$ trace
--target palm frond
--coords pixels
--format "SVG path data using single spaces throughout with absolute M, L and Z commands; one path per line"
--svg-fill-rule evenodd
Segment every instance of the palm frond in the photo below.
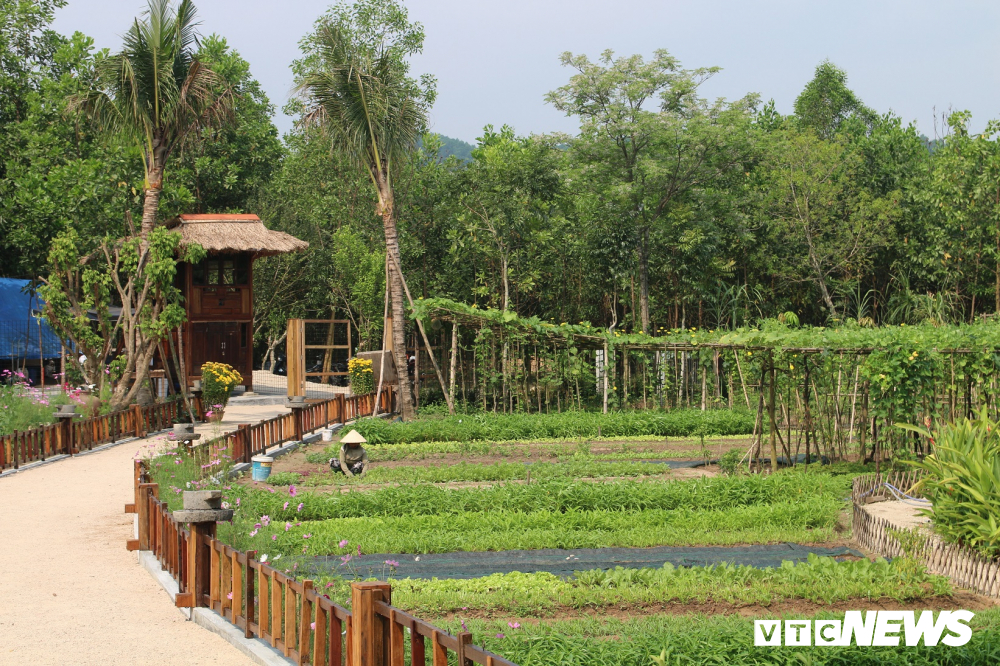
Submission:
M 392 165 L 414 148 L 426 122 L 426 110 L 416 93 L 415 84 L 408 78 L 396 55 L 387 49 L 376 49 L 372 54 L 352 44 L 349 36 L 331 24 L 317 30 L 315 41 L 320 67 L 304 76 L 295 90 L 307 105 L 301 121 L 304 125 L 323 125 L 333 142 L 376 180 L 391 178 Z

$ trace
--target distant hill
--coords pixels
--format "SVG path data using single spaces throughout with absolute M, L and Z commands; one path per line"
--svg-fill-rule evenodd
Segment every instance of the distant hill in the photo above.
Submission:
M 442 159 L 446 158 L 453 155 L 464 161 L 468 161 L 472 159 L 471 153 L 475 146 L 461 140 L 438 134 L 442 144 L 439 154 Z

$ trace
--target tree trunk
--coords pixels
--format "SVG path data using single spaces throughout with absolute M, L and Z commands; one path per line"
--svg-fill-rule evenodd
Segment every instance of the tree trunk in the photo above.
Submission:
M 648 333 L 650 324 L 649 303 L 648 255 L 649 229 L 645 227 L 641 230 L 638 250 L 640 285 L 640 302 L 642 329 L 642 333 Z
M 149 181 L 145 189 L 141 227 L 141 234 L 143 238 L 147 237 L 155 226 L 158 210 L 158 206 L 162 191 L 163 168 L 162 164 L 158 164 L 151 169 L 149 175 Z
M 386 241 L 386 251 L 393 258 L 389 266 L 390 288 L 392 311 L 392 324 L 393 354 L 398 376 L 399 403 L 403 420 L 412 420 L 415 416 L 412 388 L 409 381 L 408 366 L 406 357 L 405 326 L 406 315 L 399 249 L 395 215 L 391 191 L 381 195 L 384 201 L 382 214 Z

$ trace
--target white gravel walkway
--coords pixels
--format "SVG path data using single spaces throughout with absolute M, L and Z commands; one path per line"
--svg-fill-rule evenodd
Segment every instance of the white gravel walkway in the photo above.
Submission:
M 136 665 L 140 664 L 228 666 L 251 662 L 220 637 L 186 620 L 157 582 L 138 564 L 135 552 L 126 552 L 125 541 L 133 536 L 133 516 L 124 513 L 124 505 L 133 500 L 133 455 L 146 444 L 136 440 L 96 453 L 64 459 L 0 479 L 0 664 Z M 281 406 L 227 410 L 223 430 L 232 430 L 232 423 L 252 423 L 284 412 Z

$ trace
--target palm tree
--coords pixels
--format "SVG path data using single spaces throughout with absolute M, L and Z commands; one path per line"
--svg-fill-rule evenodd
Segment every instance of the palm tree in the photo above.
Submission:
M 398 52 L 384 42 L 372 48 L 354 43 L 350 35 L 332 24 L 319 27 L 315 39 L 316 53 L 320 65 L 302 77 L 297 89 L 307 103 L 303 123 L 318 125 L 328 132 L 334 145 L 346 154 L 369 175 L 377 195 L 375 211 L 382 219 L 385 237 L 392 307 L 392 338 L 403 419 L 410 419 L 414 415 L 411 389 L 406 372 L 404 289 L 394 203 L 393 174 L 395 168 L 415 146 L 427 120 L 426 107 L 414 82 L 408 78 Z
M 148 10 L 133 24 L 124 37 L 123 50 L 97 62 L 93 89 L 71 100 L 70 108 L 89 112 L 99 127 L 110 134 L 123 136 L 141 148 L 144 162 L 144 201 L 141 228 L 142 237 L 146 237 L 155 225 L 166 164 L 170 155 L 192 131 L 231 116 L 234 98 L 213 71 L 195 57 L 194 50 L 198 44 L 195 18 L 196 10 L 191 0 L 181 0 L 174 13 L 168 0 L 149 0 Z

